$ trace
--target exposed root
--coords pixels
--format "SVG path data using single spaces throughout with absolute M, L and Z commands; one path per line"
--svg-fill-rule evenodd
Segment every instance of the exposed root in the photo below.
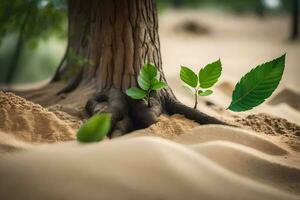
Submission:
M 176 100 L 170 100 L 166 105 L 167 110 L 169 114 L 180 114 L 184 115 L 187 118 L 195 121 L 201 124 L 216 124 L 229 125 L 224 122 L 217 119 L 199 111 L 199 110 L 194 109 L 187 106 Z
M 103 112 L 112 114 L 112 129 L 108 137 L 114 137 L 123 135 L 134 130 L 148 127 L 153 124 L 157 122 L 159 117 L 162 113 L 173 114 L 177 113 L 183 115 L 187 118 L 191 119 L 201 124 L 227 124 L 217 119 L 207 115 L 197 110 L 191 108 L 184 105 L 178 101 L 173 97 L 163 95 L 160 93 L 150 99 L 151 107 L 148 107 L 146 102 L 142 100 L 135 100 L 131 99 L 127 96 L 122 91 L 112 88 L 98 93 L 97 93 L 86 103 L 86 110 L 89 116 L 98 113 L 103 113 Z
M 108 90 L 98 93 L 87 102 L 86 107 L 86 111 L 90 116 L 96 113 L 100 113 L 105 112 L 112 114 L 112 130 L 108 137 L 114 137 L 118 136 L 123 135 L 133 130 L 141 128 L 145 128 L 156 122 L 162 111 L 161 105 L 155 98 L 151 98 L 152 107 L 150 109 L 144 101 L 135 101 L 130 99 L 122 92 L 116 89 L 112 88 Z
M 147 102 L 140 100 L 134 100 L 127 96 L 124 92 L 114 88 L 109 89 L 97 92 L 88 100 L 85 106 L 85 110 L 88 115 L 91 116 L 97 113 L 112 113 L 112 127 L 111 132 L 107 135 L 110 137 L 115 137 L 123 135 L 134 130 L 146 128 L 158 121 L 159 116 L 163 113 L 172 115 L 175 114 L 180 114 L 191 120 L 192 120 L 201 124 L 218 124 L 229 125 L 224 122 L 203 113 L 198 110 L 188 107 L 177 100 L 169 88 L 164 89 L 160 91 L 154 96 L 150 98 L 151 107 L 148 107 Z M 42 90 L 28 92 L 18 95 L 24 96 L 29 99 L 34 99 L 49 96 L 49 92 Z M 57 89 L 52 95 L 58 94 L 67 93 L 78 87 L 81 81 L 79 80 L 73 80 L 72 82 L 57 93 Z

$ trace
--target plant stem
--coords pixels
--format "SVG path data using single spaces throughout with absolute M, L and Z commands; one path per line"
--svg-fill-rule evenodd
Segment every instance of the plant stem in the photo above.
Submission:
M 195 100 L 194 109 L 197 109 L 198 99 L 198 90 L 196 87 L 195 92 Z

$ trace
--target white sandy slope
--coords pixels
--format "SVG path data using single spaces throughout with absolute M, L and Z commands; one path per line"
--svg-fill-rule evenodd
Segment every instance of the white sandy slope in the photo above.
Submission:
M 27 152 L 2 156 L 0 164 L 0 199 L 30 199 L 34 200 L 41 199 L 65 199 L 166 199 L 234 199 L 253 200 L 257 199 L 266 200 L 299 199 L 300 189 L 300 176 L 299 161 L 294 153 L 257 135 L 253 132 L 246 131 L 239 129 L 220 126 L 202 126 L 182 135 L 175 139 L 177 143 L 156 137 L 137 137 L 139 133 L 128 137 L 87 145 L 81 145 L 75 142 L 69 142 L 62 144 L 56 144 L 37 147 Z M 288 159 L 289 163 L 284 161 Z

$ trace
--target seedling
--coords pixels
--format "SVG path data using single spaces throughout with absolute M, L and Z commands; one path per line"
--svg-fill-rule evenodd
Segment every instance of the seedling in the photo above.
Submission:
M 168 85 L 164 82 L 159 80 L 159 74 L 157 73 L 157 69 L 154 65 L 150 64 L 144 64 L 139 73 L 138 80 L 138 84 L 140 88 L 135 87 L 129 88 L 126 92 L 127 95 L 133 99 L 142 99 L 146 102 L 148 107 L 151 107 L 150 102 L 150 98 L 155 92 L 156 91 L 164 88 Z
M 80 128 L 77 133 L 77 140 L 80 142 L 94 142 L 101 141 L 108 133 L 110 129 L 111 125 L 111 114 L 105 113 L 101 114 L 97 114 L 92 117 L 85 122 Z
M 271 96 L 274 91 L 278 86 L 283 74 L 285 65 L 285 59 L 286 53 L 278 58 L 258 66 L 243 76 L 240 80 L 236 85 L 232 95 L 232 100 L 230 105 L 228 108 L 229 110 L 237 112 L 246 111 L 251 109 L 259 105 L 265 101 L 269 96 Z
M 192 70 L 187 67 L 183 66 L 181 66 L 180 74 L 180 78 L 187 86 L 184 87 L 188 88 L 193 93 L 195 100 L 194 109 L 197 109 L 198 100 L 198 96 L 208 96 L 212 94 L 214 92 L 210 89 L 218 80 L 218 79 L 221 75 L 222 69 L 222 65 L 220 60 L 218 60 L 214 62 L 207 65 L 199 71 L 199 75 L 197 76 Z

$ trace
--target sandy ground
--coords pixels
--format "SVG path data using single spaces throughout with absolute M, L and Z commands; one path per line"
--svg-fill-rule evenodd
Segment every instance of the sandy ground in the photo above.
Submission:
M 204 198 L 213 199 L 299 199 L 300 191 L 300 176 L 299 135 L 300 127 L 282 118 L 273 117 L 268 114 L 249 115 L 245 117 L 229 113 L 219 106 L 207 106 L 218 113 L 222 118 L 243 128 L 244 129 L 214 125 L 202 126 L 179 115 L 168 116 L 161 115 L 159 122 L 146 129 L 137 131 L 113 140 L 105 140 L 101 143 L 82 145 L 74 141 L 76 129 L 82 121 L 70 107 L 55 105 L 47 109 L 9 93 L 0 93 L 0 114 L 2 121 L 0 128 L 0 199 L 98 199 L 99 197 L 109 199 L 158 199 L 181 199 L 185 198 L 194 199 Z M 75 114 L 73 117 L 66 112 Z M 248 131 L 252 129 L 258 132 Z M 54 142 L 58 144 L 46 144 Z
M 62 141 L 74 140 L 76 137 L 74 133 L 79 128 L 81 124 L 78 119 L 58 110 L 51 112 L 49 110 L 42 107 L 41 106 L 28 101 L 11 93 L 6 93 L 0 92 L 0 119 L 1 117 L 0 126 L 0 131 L 12 134 L 21 140 L 31 143 L 52 143 Z
M 66 96 L 59 96 L 47 102 L 47 96 L 56 91 L 50 88 L 43 93 L 38 92 L 27 95 L 36 102 L 42 104 L 44 107 L 9 93 L 0 93 L 0 199 L 100 199 L 175 199 L 262 199 L 300 199 L 300 138 L 299 89 L 292 86 L 299 84 L 298 75 L 298 63 L 299 43 L 288 43 L 285 39 L 286 33 L 276 30 L 286 28 L 288 18 L 267 18 L 261 21 L 254 16 L 240 16 L 238 20 L 232 15 L 216 12 L 170 12 L 161 15 L 161 38 L 164 69 L 169 83 L 178 98 L 188 105 L 192 105 L 193 99 L 181 86 L 178 75 L 179 64 L 182 64 L 196 68 L 215 59 L 222 58 L 224 71 L 221 82 L 215 89 L 214 96 L 200 100 L 199 109 L 235 125 L 239 128 L 211 125 L 202 126 L 179 115 L 168 116 L 161 115 L 159 122 L 146 129 L 137 131 L 113 140 L 105 140 L 100 143 L 83 145 L 73 141 L 77 130 L 85 116 L 82 111 L 86 98 L 91 94 L 89 89 L 80 89 Z M 229 103 L 235 80 L 254 66 L 279 55 L 284 52 L 288 53 L 285 75 L 279 89 L 268 102 L 252 111 L 243 113 L 233 113 L 224 109 Z M 191 20 L 204 27 L 200 33 L 174 32 L 174 29 L 180 30 L 181 22 Z M 62 85 L 57 84 L 56 90 Z

